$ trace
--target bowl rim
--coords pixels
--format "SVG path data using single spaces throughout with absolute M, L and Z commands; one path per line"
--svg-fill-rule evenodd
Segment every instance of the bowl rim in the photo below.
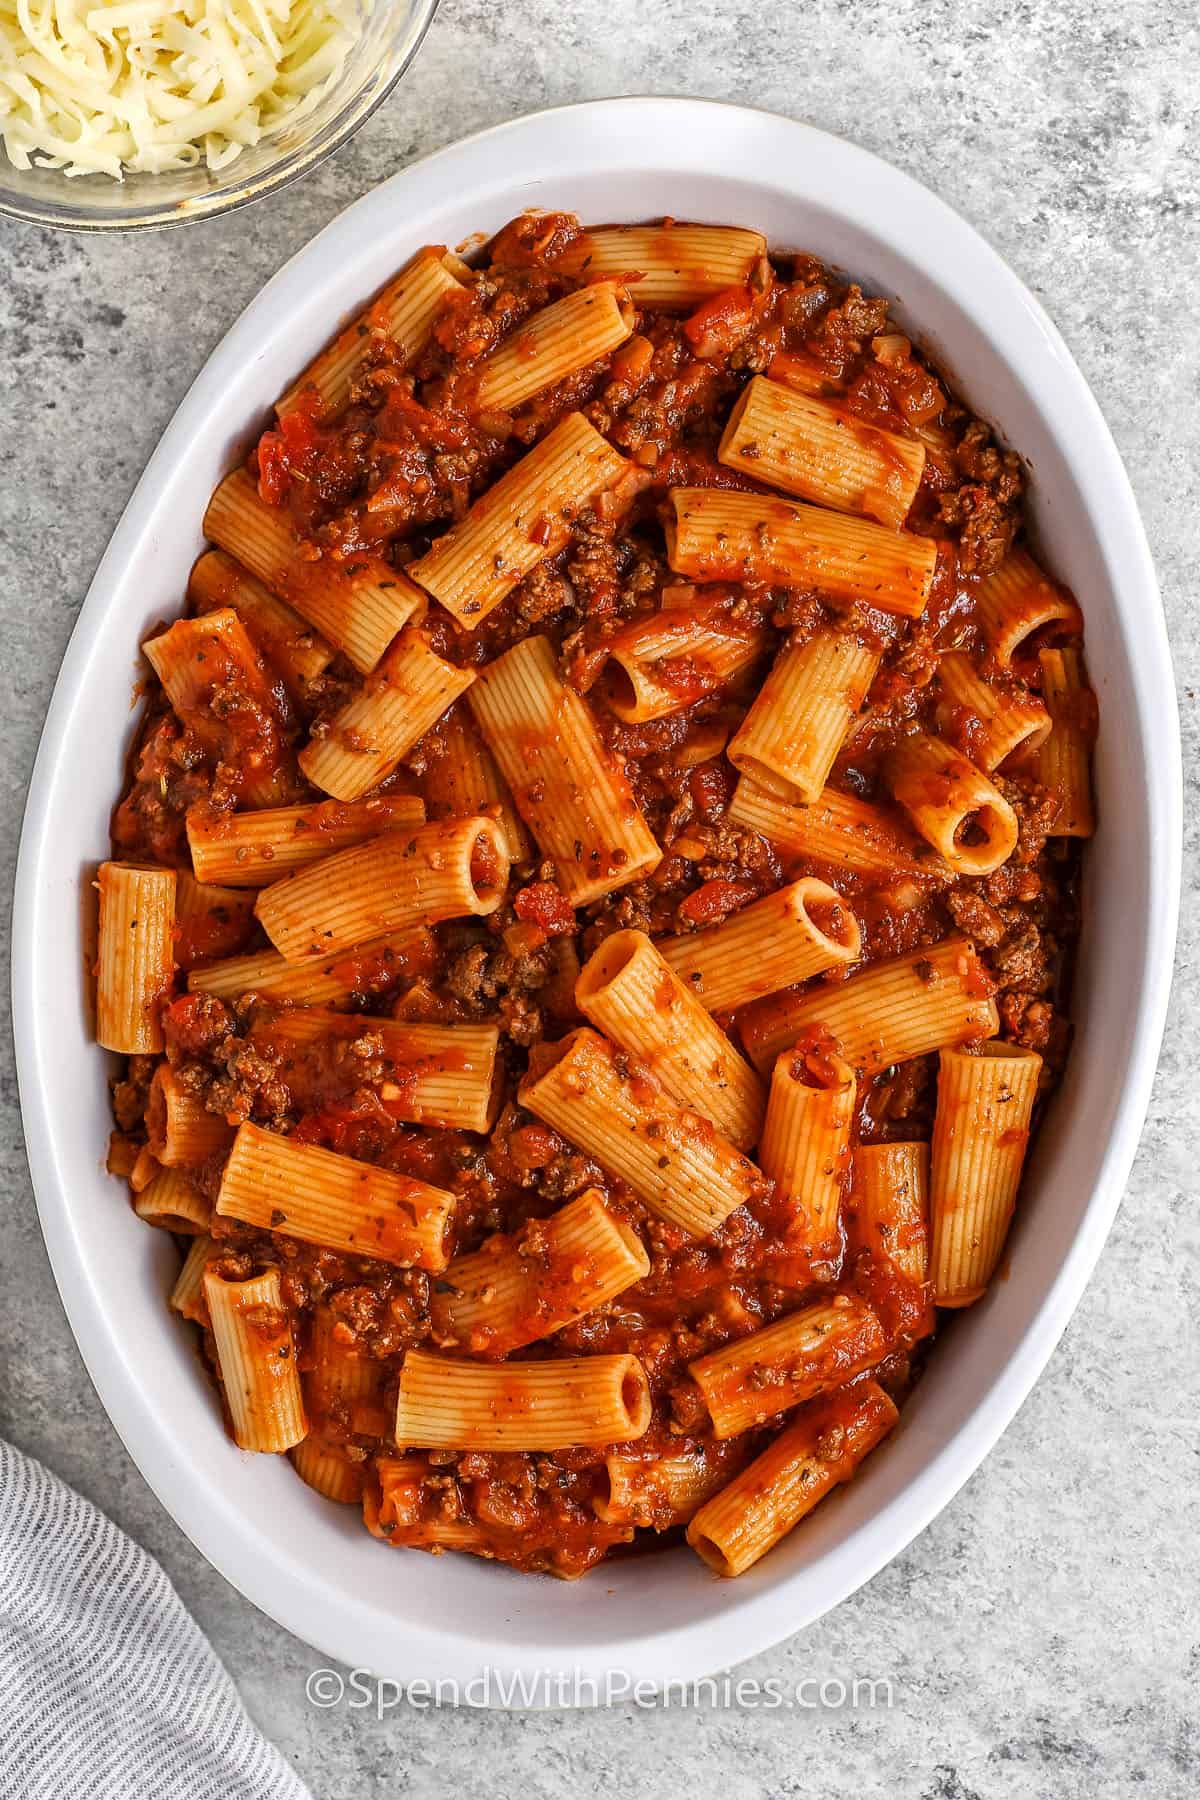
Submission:
M 413 63 L 438 12 L 442 0 L 411 0 L 414 15 L 411 40 L 394 70 L 366 105 L 337 128 L 295 150 L 246 187 L 218 187 L 209 195 L 170 204 L 162 203 L 119 218 L 87 217 L 65 218 L 38 205 L 8 198 L 0 185 L 0 216 L 58 231 L 85 234 L 166 230 L 227 215 L 278 192 L 323 163 L 353 139 L 394 90 Z M 19 174 L 0 146 L 0 174 L 9 169 Z M 63 177 L 64 189 L 69 194 L 81 178 Z M 237 162 L 230 165 L 230 179 L 236 179 Z M 108 190 L 120 191 L 121 184 L 110 181 Z
M 939 278 L 962 310 L 978 322 L 981 308 L 961 299 L 969 278 L 987 277 L 987 308 L 1002 304 L 1032 336 L 1044 367 L 1053 366 L 1057 400 L 1070 409 L 1070 442 L 1087 446 L 1088 518 L 1101 517 L 1114 589 L 1140 594 L 1136 665 L 1130 663 L 1138 720 L 1154 753 L 1156 780 L 1149 785 L 1151 863 L 1145 976 L 1137 1000 L 1123 1093 L 1079 1229 L 1020 1342 L 999 1366 L 983 1399 L 901 1490 L 834 1552 L 819 1602 L 793 1594 L 805 1572 L 765 1586 L 722 1612 L 717 1633 L 710 1618 L 580 1649 L 574 1668 L 597 1677 L 616 1667 L 648 1681 L 695 1679 L 767 1649 L 844 1600 L 910 1543 L 951 1499 L 999 1438 L 1041 1373 L 1087 1283 L 1119 1205 L 1145 1117 L 1169 999 L 1181 873 L 1182 775 L 1177 701 L 1157 581 L 1132 489 L 1099 408 L 1057 330 L 1033 296 L 977 232 L 919 182 L 855 145 L 782 115 L 722 102 L 649 96 L 584 102 L 527 115 L 464 138 L 397 173 L 336 217 L 267 283 L 209 357 L 154 451 L 90 585 L 55 685 L 31 780 L 18 857 L 13 923 L 14 1034 L 27 1149 L 48 1253 L 77 1345 L 110 1419 L 137 1467 L 173 1519 L 220 1573 L 278 1623 L 334 1657 L 390 1675 L 474 1673 L 482 1661 L 507 1672 L 562 1663 L 562 1654 L 531 1637 L 516 1655 L 490 1653 L 473 1626 L 406 1617 L 389 1632 L 363 1630 L 367 1609 L 313 1571 L 305 1593 L 294 1591 L 284 1551 L 263 1572 L 262 1551 L 275 1543 L 232 1509 L 205 1511 L 180 1489 L 162 1425 L 145 1394 L 119 1369 L 119 1332 L 94 1291 L 74 1238 L 55 1159 L 54 1125 L 40 1075 L 53 1053 L 34 978 L 37 900 L 53 778 L 92 643 L 105 626 L 113 589 L 152 521 L 158 484 L 222 390 L 223 376 L 254 350 L 257 335 L 300 301 L 309 256 L 350 257 L 361 232 L 402 212 L 411 193 L 443 203 L 457 165 L 504 145 L 521 149 L 510 171 L 514 198 L 519 204 L 521 171 L 563 127 L 592 132 L 592 141 L 621 143 L 622 121 L 653 131 L 669 169 L 714 174 L 713 145 L 745 126 L 779 133 L 781 153 L 838 172 L 841 216 L 866 230 L 896 207 L 905 212 L 905 249 L 937 246 Z M 762 179 L 759 171 L 737 168 L 748 182 Z

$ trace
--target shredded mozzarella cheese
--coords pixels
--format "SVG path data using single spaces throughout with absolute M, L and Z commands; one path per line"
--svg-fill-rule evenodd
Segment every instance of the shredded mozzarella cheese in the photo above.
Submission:
M 358 0 L 100 0 L 0 0 L 0 132 L 9 158 L 18 168 L 57 167 L 70 176 L 101 172 L 120 180 L 127 171 L 158 173 L 206 165 L 212 171 L 224 169 L 247 147 L 297 120 L 314 107 L 335 81 L 363 25 Z

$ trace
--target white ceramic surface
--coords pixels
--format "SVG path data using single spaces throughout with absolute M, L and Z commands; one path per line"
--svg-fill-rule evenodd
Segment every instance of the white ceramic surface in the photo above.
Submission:
M 149 1484 L 202 1552 L 257 1605 L 327 1654 L 395 1678 L 468 1678 L 482 1669 L 622 1671 L 651 1680 L 697 1676 L 745 1658 L 813 1620 L 871 1576 L 919 1532 L 980 1463 L 1035 1381 L 1081 1293 L 1117 1209 L 1144 1115 L 1167 1002 L 1178 892 L 1181 803 L 1177 712 L 1159 598 L 1135 503 L 1106 427 L 1063 343 L 1032 297 L 972 229 L 916 183 L 854 147 L 776 116 L 702 102 L 650 99 L 594 103 L 529 117 L 465 142 L 401 173 L 335 221 L 270 282 L 208 362 L 154 454 L 94 579 L 59 676 L 31 786 L 14 907 L 14 997 L 22 1105 L 42 1223 L 63 1300 L 100 1398 Z M 1028 459 L 1037 532 L 1049 560 L 1082 599 L 1103 724 L 1096 768 L 1102 826 L 1088 857 L 1085 930 L 1075 1013 L 1079 1035 L 1066 1079 L 1040 1142 L 1008 1256 L 1008 1278 L 945 1333 L 890 1445 L 782 1547 L 740 1581 L 719 1583 L 686 1551 L 616 1564 L 576 1585 L 524 1578 L 471 1559 L 387 1553 L 364 1533 L 355 1515 L 318 1500 L 279 1461 L 243 1456 L 227 1442 L 190 1338 L 163 1310 L 176 1259 L 170 1243 L 139 1224 L 102 1168 L 109 1123 L 104 1058 L 88 1040 L 79 925 L 85 875 L 107 850 L 107 820 L 130 730 L 129 692 L 143 628 L 178 609 L 207 497 L 296 370 L 417 245 L 488 231 L 528 205 L 572 207 L 592 222 L 669 214 L 759 226 L 776 246 L 806 246 L 891 297 L 969 399 Z

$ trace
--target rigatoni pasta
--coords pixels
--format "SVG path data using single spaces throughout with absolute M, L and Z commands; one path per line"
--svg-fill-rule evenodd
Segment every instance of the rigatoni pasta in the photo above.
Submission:
M 208 1234 L 212 1216 L 212 1206 L 202 1193 L 175 1168 L 162 1168 L 149 1183 L 134 1194 L 134 1212 L 147 1222 L 180 1235 L 195 1236 Z
M 774 1184 L 776 1208 L 784 1214 L 786 1251 L 791 1254 L 802 1249 L 814 1257 L 837 1255 L 840 1213 L 850 1170 L 852 1130 L 857 1088 L 854 1071 L 842 1058 L 812 1052 L 800 1046 L 777 1057 L 772 1074 L 759 1154 L 760 1167 Z
M 808 351 L 777 350 L 771 358 L 767 371 L 769 378 L 796 393 L 820 397 L 839 397 L 845 393 L 845 384 L 814 354 Z
M 606 1523 L 627 1524 L 659 1532 L 688 1521 L 727 1480 L 738 1464 L 737 1447 L 715 1444 L 700 1451 L 648 1456 L 635 1451 L 612 1452 L 605 1458 L 603 1484 L 593 1499 L 594 1512 Z
M 607 643 L 608 658 L 598 688 L 606 704 L 621 720 L 632 724 L 667 717 L 692 705 L 705 694 L 718 691 L 751 668 L 762 654 L 765 638 L 761 629 L 730 616 L 725 606 L 705 604 L 702 600 L 666 607 L 665 596 L 663 609 L 624 626 Z
M 277 403 L 276 411 L 281 418 L 314 402 L 322 419 L 334 418 L 348 405 L 355 382 L 361 377 L 367 358 L 378 340 L 388 340 L 390 367 L 410 366 L 425 346 L 447 295 L 458 291 L 460 285 L 449 265 L 451 260 L 440 246 L 420 250 L 407 267 L 341 335 L 309 365 Z
M 854 1149 L 847 1219 L 852 1247 L 886 1256 L 911 1283 L 922 1284 L 928 1277 L 930 1242 L 929 1187 L 929 1145 L 923 1141 L 889 1141 L 859 1145 Z
M 253 931 L 253 895 L 235 887 L 199 881 L 186 870 L 179 870 L 176 879 L 176 900 L 175 961 L 180 971 L 189 971 L 210 959 L 240 950 Z
M 686 1532 L 689 1545 L 718 1574 L 730 1579 L 752 1567 L 837 1485 L 852 1478 L 864 1458 L 893 1428 L 899 1416 L 896 1406 L 878 1384 L 870 1382 L 805 1409 L 758 1458 L 698 1510 Z
M 650 1423 L 651 1403 L 646 1374 L 635 1356 L 624 1354 L 491 1364 L 410 1349 L 402 1366 L 395 1429 L 396 1442 L 402 1447 L 454 1447 L 507 1450 L 551 1450 L 573 1445 L 602 1445 L 641 1438 Z
M 312 1433 L 288 1453 L 294 1470 L 306 1484 L 327 1499 L 342 1504 L 356 1504 L 361 1501 L 365 1477 L 362 1465 L 349 1459 L 343 1451 Z
M 617 281 L 597 282 L 577 290 L 523 322 L 476 369 L 471 383 L 473 405 L 478 409 L 513 410 L 549 386 L 601 359 L 626 340 L 632 331 L 635 314 L 624 287 Z
M 342 1312 L 335 1311 L 330 1301 L 324 1300 L 313 1307 L 303 1381 L 307 1411 L 315 1424 L 327 1432 L 336 1429 L 353 1437 L 388 1435 L 392 1420 L 385 1404 L 385 1366 L 368 1350 Z
M 169 1298 L 170 1308 L 192 1323 L 204 1326 L 208 1325 L 208 1311 L 204 1285 L 205 1274 L 209 1263 L 216 1255 L 215 1243 L 206 1232 L 193 1238 Z
M 620 767 L 605 749 L 586 701 L 561 680 L 549 640 L 531 636 L 482 669 L 468 697 L 476 721 L 511 790 L 520 813 L 544 855 L 553 860 L 560 885 L 574 905 L 585 904 L 650 872 L 662 855 Z
M 193 867 L 199 880 L 237 888 L 261 888 L 304 866 L 388 831 L 410 830 L 425 823 L 425 805 L 419 796 L 383 795 L 346 803 L 330 801 L 229 813 L 202 808 L 191 809 L 185 821 Z
M 1013 808 L 995 784 L 955 748 L 926 733 L 915 733 L 899 740 L 887 758 L 887 773 L 895 799 L 906 810 L 913 825 L 955 872 L 971 877 L 990 874 L 1011 856 L 1018 839 L 1018 821 Z
M 447 1130 L 486 1132 L 494 1121 L 500 1102 L 499 1028 L 493 1024 L 415 1024 L 310 1006 L 288 1005 L 252 1021 L 247 1037 L 277 1057 L 280 1074 L 295 1091 L 322 1087 L 324 1054 L 339 1043 L 358 1046 L 364 1061 L 376 1057 L 389 1066 L 378 1095 L 392 1117 L 409 1123 Z
M 356 944 L 349 950 L 290 961 L 273 950 L 219 959 L 189 971 L 188 986 L 192 992 L 209 994 L 225 1000 L 236 1000 L 251 994 L 301 1006 L 348 1007 L 359 995 L 408 972 L 415 962 L 426 962 L 429 935 L 425 927 L 410 927 Z
M 197 1094 L 191 1093 L 169 1065 L 163 1062 L 156 1069 L 146 1102 L 146 1132 L 151 1150 L 167 1171 L 185 1167 L 196 1171 L 215 1157 L 225 1156 L 233 1134 L 219 1112 L 210 1112 Z
M 343 802 L 356 801 L 390 775 L 407 752 L 470 685 L 474 674 L 450 664 L 434 652 L 425 633 L 410 625 L 398 637 L 365 682 L 363 688 L 300 752 L 299 765 L 313 786 Z
M 441 1347 L 458 1347 L 473 1354 L 506 1352 L 532 1343 L 602 1307 L 649 1273 L 650 1262 L 643 1243 L 633 1228 L 607 1208 L 601 1190 L 589 1189 L 546 1219 L 532 1219 L 514 1236 L 495 1234 L 476 1251 L 453 1258 L 440 1279 L 431 1305 L 437 1341 Z
M 238 1442 L 285 1453 L 314 1496 L 354 1508 L 379 1542 L 575 1579 L 620 1545 L 687 1532 L 698 1557 L 726 1577 L 749 1569 L 888 1435 L 941 1316 L 980 1297 L 1001 1263 L 1034 1122 L 1066 1059 L 1082 839 L 1095 823 L 1087 758 L 1096 725 L 1075 601 L 1021 546 L 1021 463 L 957 397 L 885 305 L 799 249 L 772 257 L 754 221 L 584 226 L 569 213 L 526 211 L 470 256 L 422 250 L 283 395 L 276 419 L 214 495 L 181 618 L 156 624 L 99 893 L 98 1035 L 116 1049 L 107 1167 L 123 1184 L 117 1204 L 174 1237 L 182 1258 L 169 1305 L 201 1331 Z
M 231 1141 L 231 1130 L 224 1117 L 209 1110 L 202 1097 L 185 1085 L 179 1074 L 165 1062 L 156 1069 L 149 1091 L 145 1117 L 150 1150 L 166 1169 L 198 1169 L 211 1160 L 225 1155 Z
M 777 1054 L 805 1032 L 815 1031 L 827 1037 L 859 1075 L 869 1075 L 935 1050 L 995 1035 L 1000 1025 L 991 982 L 970 939 L 952 936 L 935 945 L 875 963 L 840 984 L 820 984 L 802 993 L 771 998 L 742 1021 L 742 1036 L 748 1052 L 760 1070 L 769 1067 Z
M 632 1069 L 608 1041 L 590 1029 L 580 1029 L 546 1050 L 520 1086 L 521 1104 L 627 1184 L 653 1212 L 694 1236 L 706 1236 L 735 1208 L 763 1189 L 762 1176 L 752 1163 L 695 1112 L 676 1106 L 648 1069 Z
M 676 974 L 645 933 L 625 929 L 606 938 L 581 970 L 574 990 L 581 1012 L 609 1039 L 647 1064 L 675 1101 L 700 1113 L 737 1147 L 745 1149 L 758 1140 L 766 1099 L 759 1079 L 690 988 Z
M 198 613 L 229 607 L 238 615 L 259 650 L 279 673 L 295 700 L 303 701 L 334 659 L 335 649 L 298 613 L 222 550 L 211 550 L 199 558 L 189 578 L 188 596 Z
M 846 632 L 829 630 L 783 649 L 727 749 L 729 760 L 739 772 L 768 787 L 781 782 L 784 796 L 809 804 L 819 799 L 849 726 L 862 705 L 879 662 L 879 654 Z
M 1090 748 L 1094 727 L 1095 701 L 1084 672 L 1080 651 L 1065 646 L 1061 649 L 1043 649 L 1039 654 L 1043 697 L 1051 720 L 1051 728 L 1037 747 L 1036 766 L 1039 779 L 1056 798 L 1057 809 L 1049 828 L 1051 836 L 1085 838 L 1091 836 L 1095 828 L 1090 769 Z
M 246 1451 L 279 1452 L 288 1450 L 308 1435 L 290 1318 L 283 1305 L 279 1270 L 273 1268 L 247 1280 L 227 1281 L 210 1264 L 204 1275 L 203 1286 L 221 1379 L 237 1444 Z
M 919 617 L 925 610 L 937 561 L 936 540 L 906 532 L 891 532 L 884 527 L 796 501 L 711 488 L 678 488 L 670 492 L 666 536 L 670 568 L 696 581 L 776 583 L 799 588 L 817 588 L 841 600 L 860 600 L 882 611 L 908 618 Z
M 818 1301 L 693 1362 L 689 1369 L 701 1391 L 718 1439 L 733 1437 L 878 1365 L 890 1348 L 888 1336 L 875 1312 L 864 1301 L 847 1293 Z
M 282 764 L 282 720 L 264 664 L 236 612 L 228 608 L 181 620 L 142 647 L 176 713 L 186 728 L 211 740 L 219 754 L 225 750 L 227 737 L 235 732 L 240 752 L 242 797 L 251 805 L 267 805 L 288 797 L 289 773 Z
M 855 962 L 861 947 L 861 930 L 848 904 L 836 890 L 814 877 L 805 877 L 742 909 L 725 922 L 709 929 L 661 940 L 658 950 L 684 986 L 711 1012 L 725 1013 L 834 967 Z
M 451 918 L 488 915 L 499 907 L 508 873 L 508 855 L 495 820 L 482 816 L 425 825 L 409 833 L 390 834 L 330 857 L 261 890 L 255 907 L 261 924 L 282 956 L 294 962 L 337 952 L 389 932 Z
M 174 870 L 136 867 L 107 861 L 100 866 L 97 881 L 99 897 L 98 952 L 96 979 L 96 1037 L 103 1048 L 127 1054 L 151 1054 L 164 1048 L 159 1011 L 173 980 L 176 876 Z
M 984 680 L 970 657 L 961 651 L 943 655 L 938 667 L 938 681 L 959 726 L 959 735 L 968 737 L 972 760 L 989 773 L 1012 757 L 1035 753 L 1049 734 L 1052 725 L 1045 706 L 1032 693 L 1015 683 L 1003 688 Z
M 453 706 L 439 725 L 437 753 L 432 757 L 423 785 L 430 818 L 461 817 L 484 813 L 495 818 L 511 861 L 516 864 L 530 860 L 533 842 L 515 806 L 513 798 L 495 760 L 474 723 L 468 704 L 465 700 Z
M 951 870 L 923 839 L 909 828 L 902 814 L 827 786 L 807 805 L 772 791 L 745 774 L 738 781 L 728 810 L 729 819 L 768 838 L 785 859 L 801 859 L 854 873 L 892 885 L 903 881 L 944 885 L 954 878 Z
M 586 231 L 558 260 L 558 266 L 588 282 L 609 276 L 628 283 L 638 306 L 680 310 L 748 281 L 766 251 L 766 242 L 760 232 L 732 227 L 671 222 L 660 226 L 610 226 Z
M 981 582 L 975 596 L 976 611 L 981 631 L 998 665 L 1007 670 L 1038 632 L 1057 628 L 1073 635 L 1081 629 L 1081 614 L 1072 598 L 1048 578 L 1025 550 L 1016 548 Z
M 230 738 L 237 742 L 242 794 L 249 803 L 265 805 L 285 796 L 289 773 L 282 765 L 286 712 L 273 689 L 268 670 L 236 610 L 226 607 L 179 621 L 141 646 L 176 714 L 187 729 L 211 741 L 218 754 L 227 755 Z
M 218 1216 L 276 1230 L 311 1243 L 403 1266 L 440 1270 L 448 1261 L 446 1240 L 454 1204 L 454 1195 L 430 1184 L 305 1143 L 300 1143 L 247 1122 L 240 1126 L 224 1171 L 215 1209 Z
M 413 1454 L 378 1458 L 363 1494 L 363 1516 L 366 1529 L 383 1542 L 400 1546 L 427 1549 L 438 1555 L 450 1549 L 487 1558 L 495 1556 L 494 1537 L 476 1523 L 461 1516 L 429 1515 L 425 1505 L 426 1488 L 435 1472 L 426 1454 Z
M 972 1055 L 949 1049 L 941 1053 L 931 1163 L 930 1188 L 933 1238 L 930 1275 L 937 1304 L 961 1307 L 980 1299 L 997 1265 L 1013 1213 L 1043 1061 L 1037 1053 L 1013 1044 L 988 1044 Z
M 503 598 L 544 559 L 562 548 L 569 536 L 571 523 L 597 495 L 613 487 L 627 471 L 626 460 L 578 413 L 571 413 L 502 479 L 410 569 L 410 574 L 467 629 L 474 630 Z
M 228 607 L 204 613 L 197 618 L 181 619 L 162 633 L 143 642 L 142 647 L 175 711 L 185 716 L 200 707 L 216 683 L 226 681 L 257 690 L 260 698 L 267 687 L 264 668 L 237 612 Z
M 328 554 L 312 555 L 310 547 L 301 544 L 285 517 L 261 498 L 251 474 L 240 468 L 226 477 L 211 499 L 204 521 L 204 532 L 306 620 L 365 674 L 375 667 L 394 636 L 424 605 L 424 595 L 404 573 L 365 551 L 340 559 Z
M 719 460 L 766 485 L 845 513 L 864 515 L 896 530 L 902 526 L 918 491 L 925 463 L 924 443 L 868 423 L 844 408 L 795 391 L 758 375 L 746 385 L 729 416 L 718 450 Z

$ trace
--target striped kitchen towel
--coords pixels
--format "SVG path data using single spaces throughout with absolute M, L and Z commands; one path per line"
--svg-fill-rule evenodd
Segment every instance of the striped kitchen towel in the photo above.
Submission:
M 36 1462 L 0 1440 L 0 1800 L 290 1800 L 309 1800 L 308 1791 L 250 1720 L 226 1671 L 157 1563 L 91 1504 Z

